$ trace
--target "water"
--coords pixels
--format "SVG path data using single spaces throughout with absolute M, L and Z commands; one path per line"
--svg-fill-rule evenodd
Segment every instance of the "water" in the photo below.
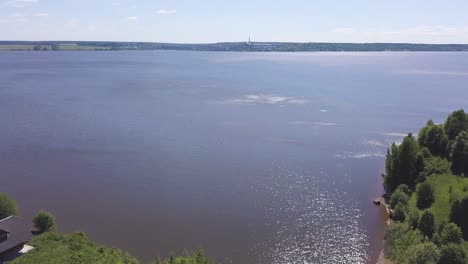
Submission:
M 381 176 L 387 146 L 394 141 L 400 141 L 405 133 L 415 131 L 431 118 L 440 123 L 452 109 L 468 108 L 468 53 L 222 53 L 156 51 L 144 52 L 0 52 L 0 189 L 18 201 L 22 215 L 29 220 L 39 208 L 49 210 L 57 217 L 60 232 L 83 230 L 94 240 L 131 252 L 145 264 L 156 256 L 191 249 L 202 248 L 221 263 L 266 264 L 295 263 L 374 263 L 381 249 L 384 224 L 381 211 L 371 204 L 371 200 L 382 193 Z

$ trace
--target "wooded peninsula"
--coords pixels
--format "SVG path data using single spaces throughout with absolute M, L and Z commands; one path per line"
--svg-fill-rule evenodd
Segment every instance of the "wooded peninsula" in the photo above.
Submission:
M 385 233 L 384 253 L 387 262 L 410 264 L 434 263 L 443 264 L 468 264 L 468 177 L 468 115 L 462 110 L 458 110 L 449 115 L 444 124 L 435 124 L 431 119 L 420 131 L 417 138 L 411 134 L 404 138 L 401 144 L 392 144 L 388 151 L 385 165 L 384 186 L 392 212 L 391 221 Z

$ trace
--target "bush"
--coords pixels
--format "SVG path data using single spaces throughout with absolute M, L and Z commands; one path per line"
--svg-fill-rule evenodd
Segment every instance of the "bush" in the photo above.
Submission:
M 385 230 L 384 241 L 384 251 L 386 258 L 394 261 L 397 263 L 402 263 L 406 262 L 409 254 L 408 249 L 414 245 L 419 244 L 423 241 L 423 237 L 418 229 L 413 229 L 405 223 L 393 223 Z
M 37 214 L 33 219 L 33 224 L 40 234 L 41 233 L 54 231 L 56 227 L 56 223 L 55 218 L 51 213 L 45 211 L 41 211 L 37 213 Z
M 451 170 L 454 175 L 461 175 L 468 174 L 468 131 L 463 131 L 458 135 L 454 141 L 452 146 L 451 157 L 452 163 Z
M 393 208 L 397 207 L 395 206 L 400 203 L 404 205 L 404 206 L 408 205 L 408 202 L 410 198 L 408 193 L 405 192 L 406 188 L 409 191 L 408 187 L 405 185 L 400 185 L 393 193 L 390 198 L 390 200 L 389 202 L 391 207 Z
M 419 217 L 419 211 L 413 208 L 411 209 L 410 209 L 407 215 L 407 221 L 409 225 L 413 228 L 417 228 L 418 227 Z
M 0 219 L 3 219 L 10 216 L 19 214 L 18 213 L 18 211 L 17 206 L 14 200 L 13 200 L 7 195 L 3 193 L 0 193 Z
M 440 237 L 440 243 L 446 245 L 451 243 L 460 244 L 462 241 L 462 233 L 460 227 L 453 223 L 449 223 L 444 226 L 441 232 Z
M 395 207 L 393 215 L 393 220 L 397 222 L 405 222 L 405 221 L 407 217 L 407 210 L 405 206 L 401 203 L 397 203 L 399 204 Z
M 466 264 L 466 254 L 462 246 L 457 244 L 451 244 L 447 245 L 444 245 L 441 249 L 441 256 L 439 260 L 439 264 Z
M 422 215 L 420 219 L 419 220 L 418 226 L 423 235 L 427 236 L 428 238 L 432 238 L 435 231 L 435 227 L 434 216 L 430 211 L 426 210 Z
M 425 182 L 419 184 L 417 188 L 416 195 L 417 193 L 417 205 L 419 209 L 425 209 L 430 207 L 434 201 L 434 191 L 432 187 L 429 183 Z
M 409 254 L 407 263 L 410 264 L 437 264 L 438 261 L 440 256 L 440 252 L 436 245 L 432 243 L 428 242 L 428 243 L 417 244 L 410 247 L 408 251 Z
M 452 205 L 450 216 L 451 221 L 458 225 L 461 229 L 463 236 L 465 240 L 468 240 L 468 197 L 466 197 L 461 201 L 455 201 Z

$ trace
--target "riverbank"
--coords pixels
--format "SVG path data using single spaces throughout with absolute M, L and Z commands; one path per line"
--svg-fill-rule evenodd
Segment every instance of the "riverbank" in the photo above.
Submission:
M 386 226 L 388 227 L 390 225 L 391 221 L 391 217 L 393 214 L 393 210 L 391 209 L 389 204 L 387 195 L 383 195 L 373 200 L 374 205 L 376 205 L 384 209 L 385 215 Z M 382 249 L 376 264 L 393 264 L 390 260 L 385 258 L 384 249 Z

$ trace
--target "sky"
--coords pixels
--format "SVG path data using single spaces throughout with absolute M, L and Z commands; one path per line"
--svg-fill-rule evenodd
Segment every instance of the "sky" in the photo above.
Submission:
M 253 41 L 328 42 L 396 42 L 419 43 L 468 43 L 468 1 L 464 0 L 292 0 L 238 0 L 232 1 L 216 0 L 0 0 L 0 40 L 85 40 L 108 41 L 139 41 L 185 43 L 208 43 L 230 41 L 246 41 L 250 35 Z

